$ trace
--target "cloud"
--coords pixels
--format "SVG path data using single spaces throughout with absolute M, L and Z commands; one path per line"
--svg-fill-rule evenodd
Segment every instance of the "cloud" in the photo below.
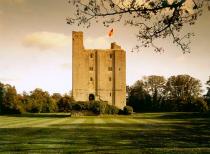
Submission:
M 84 42 L 85 48 L 94 49 L 103 49 L 110 48 L 111 39 L 109 38 L 107 37 L 109 36 L 103 36 L 96 38 L 92 38 L 90 37 L 86 38 Z
M 36 47 L 43 50 L 48 49 L 64 47 L 70 44 L 70 37 L 69 37 L 65 35 L 60 33 L 46 32 L 36 32 L 29 34 L 24 37 L 23 41 L 23 45 L 27 47 Z

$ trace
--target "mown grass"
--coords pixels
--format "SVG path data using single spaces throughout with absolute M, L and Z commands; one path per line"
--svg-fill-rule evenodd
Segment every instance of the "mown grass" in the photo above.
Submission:
M 131 116 L 103 116 L 81 117 L 71 117 L 67 114 L 26 114 L 19 116 L 0 116 L 0 153 L 82 153 L 162 153 L 184 153 L 188 154 L 195 153 L 210 153 L 210 116 L 206 114 L 192 113 L 144 113 L 140 114 L 135 114 Z

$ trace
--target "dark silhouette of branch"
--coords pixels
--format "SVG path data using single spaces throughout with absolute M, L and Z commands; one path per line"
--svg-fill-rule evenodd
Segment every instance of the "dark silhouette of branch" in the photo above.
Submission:
M 194 35 L 192 33 L 188 33 L 183 36 L 179 35 L 183 27 L 187 25 L 194 25 L 197 19 L 202 13 L 206 5 L 210 11 L 210 0 L 143 0 L 79 0 L 69 0 L 69 3 L 74 6 L 75 10 L 75 16 L 67 18 L 67 24 L 77 24 L 78 26 L 82 25 L 88 28 L 90 27 L 93 21 L 97 22 L 102 22 L 104 26 L 108 27 L 112 24 L 116 22 L 124 22 L 125 25 L 134 26 L 138 29 L 137 38 L 141 45 L 136 45 L 135 49 L 140 49 L 140 47 L 149 47 L 151 46 L 155 48 L 155 51 L 159 52 L 163 51 L 163 47 L 159 47 L 154 44 L 154 40 L 161 38 L 165 38 L 170 37 L 173 39 L 173 43 L 177 44 L 183 52 L 190 52 L 190 37 Z

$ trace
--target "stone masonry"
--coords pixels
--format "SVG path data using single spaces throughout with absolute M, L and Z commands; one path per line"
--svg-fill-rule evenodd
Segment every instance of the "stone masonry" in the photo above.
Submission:
M 126 54 L 124 50 L 120 46 L 115 43 L 111 43 L 111 49 L 85 49 L 83 43 L 83 32 L 72 32 L 72 88 L 73 98 L 77 101 L 101 100 L 106 101 L 110 104 L 122 109 L 126 104 Z

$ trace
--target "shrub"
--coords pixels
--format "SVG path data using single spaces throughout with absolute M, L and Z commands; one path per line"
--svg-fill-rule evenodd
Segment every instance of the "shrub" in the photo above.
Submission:
M 89 107 L 89 111 L 90 109 L 93 113 L 98 114 L 117 114 L 119 113 L 119 109 L 116 107 L 112 105 L 110 105 L 106 102 L 100 101 L 91 101 Z
M 103 109 L 100 108 L 102 108 L 102 104 L 101 106 L 99 101 L 92 101 L 94 102 L 90 102 L 90 104 L 89 111 L 90 109 L 93 113 L 98 114 L 103 114 L 101 113 Z
M 88 110 L 89 108 L 89 102 L 81 101 L 77 101 L 79 102 L 73 102 L 72 105 L 72 110 L 80 111 L 84 110 Z
M 57 106 L 58 104 L 58 108 L 59 112 L 70 112 L 68 111 L 72 110 L 72 101 L 70 97 L 66 96 L 62 97 L 62 99 L 58 102 Z
M 111 105 L 107 105 L 106 110 L 106 114 L 118 114 L 119 113 L 119 109 L 115 106 Z
M 131 115 L 133 112 L 133 108 L 130 106 L 125 106 L 123 110 L 124 114 L 127 115 Z

